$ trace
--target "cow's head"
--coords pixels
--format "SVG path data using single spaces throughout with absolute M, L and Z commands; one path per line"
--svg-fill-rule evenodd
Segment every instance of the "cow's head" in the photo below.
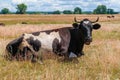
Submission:
M 76 23 L 73 24 L 73 27 L 81 30 L 82 34 L 83 32 L 84 42 L 87 46 L 88 45 L 92 42 L 92 30 L 95 29 L 96 30 L 100 28 L 102 26 L 99 24 L 95 22 L 98 22 L 99 18 L 99 16 L 96 21 L 93 22 L 88 19 L 84 19 L 81 21 L 77 21 L 75 17 L 74 19 Z M 97 24 L 92 24 L 95 23 Z

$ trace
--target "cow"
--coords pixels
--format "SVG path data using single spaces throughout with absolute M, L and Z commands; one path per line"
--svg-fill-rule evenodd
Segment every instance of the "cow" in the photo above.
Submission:
M 29 24 L 26 22 L 21 22 L 21 24 Z
M 116 16 L 112 15 L 108 15 L 110 16 L 107 16 L 107 18 L 114 18 Z
M 78 57 L 84 54 L 83 50 L 84 44 L 89 45 L 92 41 L 92 30 L 94 29 L 96 30 L 100 28 L 101 26 L 100 24 L 96 23 L 99 19 L 99 16 L 96 21 L 93 22 L 88 19 L 84 19 L 81 21 L 77 21 L 74 17 L 75 23 L 73 23 L 73 27 L 67 27 L 55 29 L 42 31 L 30 33 L 25 33 L 20 37 L 19 38 L 12 41 L 6 46 L 6 50 L 13 56 L 17 55 L 15 54 L 21 54 L 24 58 L 28 51 L 30 51 L 32 55 L 33 56 L 31 61 L 34 62 L 36 62 L 39 56 L 37 55 L 39 54 L 41 49 L 46 49 L 60 56 L 64 56 L 65 59 L 67 59 L 71 57 Z M 40 63 L 42 63 L 42 58 L 40 58 Z M 97 24 L 92 24 L 95 23 Z
M 116 16 L 113 15 L 110 17 L 114 18 Z
M 111 18 L 111 16 L 107 16 L 107 18 Z
M 5 24 L 4 23 L 0 23 L 0 26 L 5 26 Z

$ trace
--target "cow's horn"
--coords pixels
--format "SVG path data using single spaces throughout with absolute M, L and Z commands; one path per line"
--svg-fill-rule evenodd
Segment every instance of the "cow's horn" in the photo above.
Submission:
M 77 22 L 76 17 L 74 17 L 74 21 L 78 23 L 80 23 L 80 21 L 78 21 Z
M 93 23 L 94 23 L 98 22 L 99 18 L 98 16 L 97 20 L 92 22 Z

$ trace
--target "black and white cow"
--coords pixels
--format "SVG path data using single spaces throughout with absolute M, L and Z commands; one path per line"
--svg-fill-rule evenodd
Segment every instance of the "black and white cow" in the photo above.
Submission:
M 68 27 L 56 29 L 43 31 L 31 33 L 27 33 L 23 34 L 20 38 L 16 39 L 11 42 L 6 46 L 6 50 L 11 54 L 13 55 L 11 56 L 15 56 L 15 54 L 17 54 L 22 53 L 20 54 L 24 57 L 29 50 L 31 52 L 33 56 L 32 61 L 37 61 L 35 60 L 38 56 L 38 54 L 41 48 L 43 48 L 55 53 L 58 55 L 63 55 L 65 58 L 74 57 L 72 56 L 76 57 L 82 55 L 83 55 L 83 50 L 84 44 L 85 44 L 89 45 L 92 40 L 92 30 L 94 29 L 98 29 L 100 28 L 100 24 L 92 24 L 98 21 L 99 19 L 99 18 L 95 21 L 93 22 L 87 19 L 85 19 L 81 21 L 77 21 L 75 17 L 75 22 L 77 22 L 73 24 L 73 27 Z

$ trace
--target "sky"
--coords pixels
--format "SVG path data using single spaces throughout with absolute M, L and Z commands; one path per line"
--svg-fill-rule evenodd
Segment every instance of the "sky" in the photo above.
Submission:
M 99 5 L 106 5 L 107 8 L 111 8 L 115 10 L 113 11 L 120 11 L 120 0 L 0 0 L 0 12 L 1 10 L 1 9 L 6 8 L 7 8 L 12 12 L 16 12 L 16 10 L 17 4 L 24 3 L 27 5 L 27 11 L 50 11 L 61 10 L 59 11 L 67 10 L 71 10 L 73 11 L 75 7 L 79 7 L 83 10 L 81 11 L 92 11 Z

